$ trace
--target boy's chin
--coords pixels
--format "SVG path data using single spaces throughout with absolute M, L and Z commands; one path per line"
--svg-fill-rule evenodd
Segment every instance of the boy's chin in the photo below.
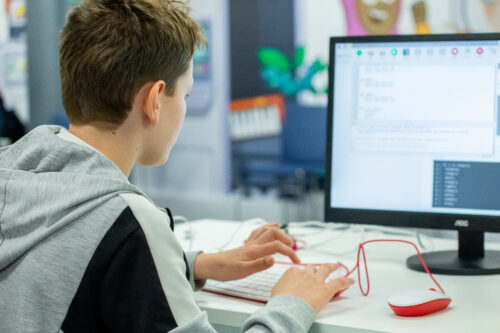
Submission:
M 167 161 L 169 157 L 169 153 L 167 153 L 160 157 L 157 156 L 151 157 L 146 160 L 140 161 L 137 163 L 140 165 L 149 167 L 160 166 L 167 162 Z

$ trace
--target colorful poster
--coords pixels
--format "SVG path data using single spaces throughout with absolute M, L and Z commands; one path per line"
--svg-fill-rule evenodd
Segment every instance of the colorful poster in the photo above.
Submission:
M 399 16 L 401 4 L 401 0 L 386 0 L 382 1 L 378 0 L 342 0 L 347 22 L 347 35 L 395 34 L 397 33 L 396 26 Z
M 8 18 L 9 24 L 10 39 L 17 39 L 23 37 L 26 31 L 26 4 L 25 0 L 6 0 L 5 7 Z

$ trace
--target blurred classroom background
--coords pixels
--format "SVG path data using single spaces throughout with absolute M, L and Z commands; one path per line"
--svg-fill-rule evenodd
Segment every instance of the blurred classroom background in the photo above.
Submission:
M 135 167 L 130 179 L 152 197 L 158 205 L 171 208 L 176 215 L 183 215 L 189 219 L 206 218 L 242 220 L 258 216 L 270 221 L 323 220 L 323 206 L 327 89 L 327 64 L 330 36 L 355 35 L 484 32 L 500 31 L 500 0 L 270 0 L 190 0 L 195 16 L 203 26 L 210 47 L 195 53 L 195 87 L 189 99 L 185 124 L 177 144 L 165 166 L 151 168 Z M 58 67 L 58 36 L 68 13 L 81 0 L 0 0 L 0 146 L 14 142 L 25 132 L 41 124 L 68 125 L 62 105 Z

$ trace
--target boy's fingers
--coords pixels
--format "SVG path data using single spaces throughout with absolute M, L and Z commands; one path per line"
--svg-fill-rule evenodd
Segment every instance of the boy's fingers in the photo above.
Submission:
M 259 259 L 243 263 L 243 268 L 247 276 L 264 270 L 274 265 L 274 258 L 271 256 L 265 256 L 267 257 L 259 258 Z
M 338 265 L 337 264 L 333 264 L 327 263 L 326 264 L 322 264 L 317 271 L 317 273 L 316 273 L 322 280 L 323 281 L 333 272 L 338 269 Z
M 260 241 L 265 242 L 269 242 L 274 240 L 278 240 L 290 247 L 293 247 L 294 242 L 293 241 L 286 233 L 279 229 L 275 228 L 268 228 L 260 237 Z
M 337 278 L 328 282 L 327 284 L 330 289 L 335 291 L 335 292 L 348 288 L 354 284 L 355 282 L 353 279 L 349 278 Z
M 309 271 L 311 271 L 309 272 L 315 273 L 317 269 L 316 266 L 312 265 L 305 265 L 307 266 L 303 269 Z
M 274 223 L 268 224 L 263 226 L 256 229 L 251 233 L 250 238 L 254 239 L 259 237 L 268 230 L 277 228 L 280 225 L 276 222 Z
M 280 241 L 276 240 L 257 246 L 253 249 L 252 253 L 254 257 L 260 257 L 270 255 L 277 253 L 280 253 L 284 255 L 289 257 L 294 263 L 300 263 L 300 260 L 297 255 L 293 249 L 287 246 Z
M 273 229 L 274 234 L 276 239 L 281 241 L 285 244 L 290 247 L 293 247 L 294 243 L 293 239 L 290 237 L 284 232 L 279 229 Z
M 261 235 L 261 234 L 265 232 L 265 227 L 260 227 L 260 228 L 253 230 L 252 233 L 251 233 L 249 238 L 254 239 L 255 239 Z

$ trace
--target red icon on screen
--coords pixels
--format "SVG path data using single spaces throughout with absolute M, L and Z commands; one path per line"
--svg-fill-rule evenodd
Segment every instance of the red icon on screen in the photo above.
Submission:
M 453 48 L 451 51 L 453 55 L 457 55 L 459 52 L 460 51 L 456 48 Z
M 477 52 L 478 56 L 479 55 L 483 54 L 484 51 L 483 48 L 479 47 L 476 52 Z

